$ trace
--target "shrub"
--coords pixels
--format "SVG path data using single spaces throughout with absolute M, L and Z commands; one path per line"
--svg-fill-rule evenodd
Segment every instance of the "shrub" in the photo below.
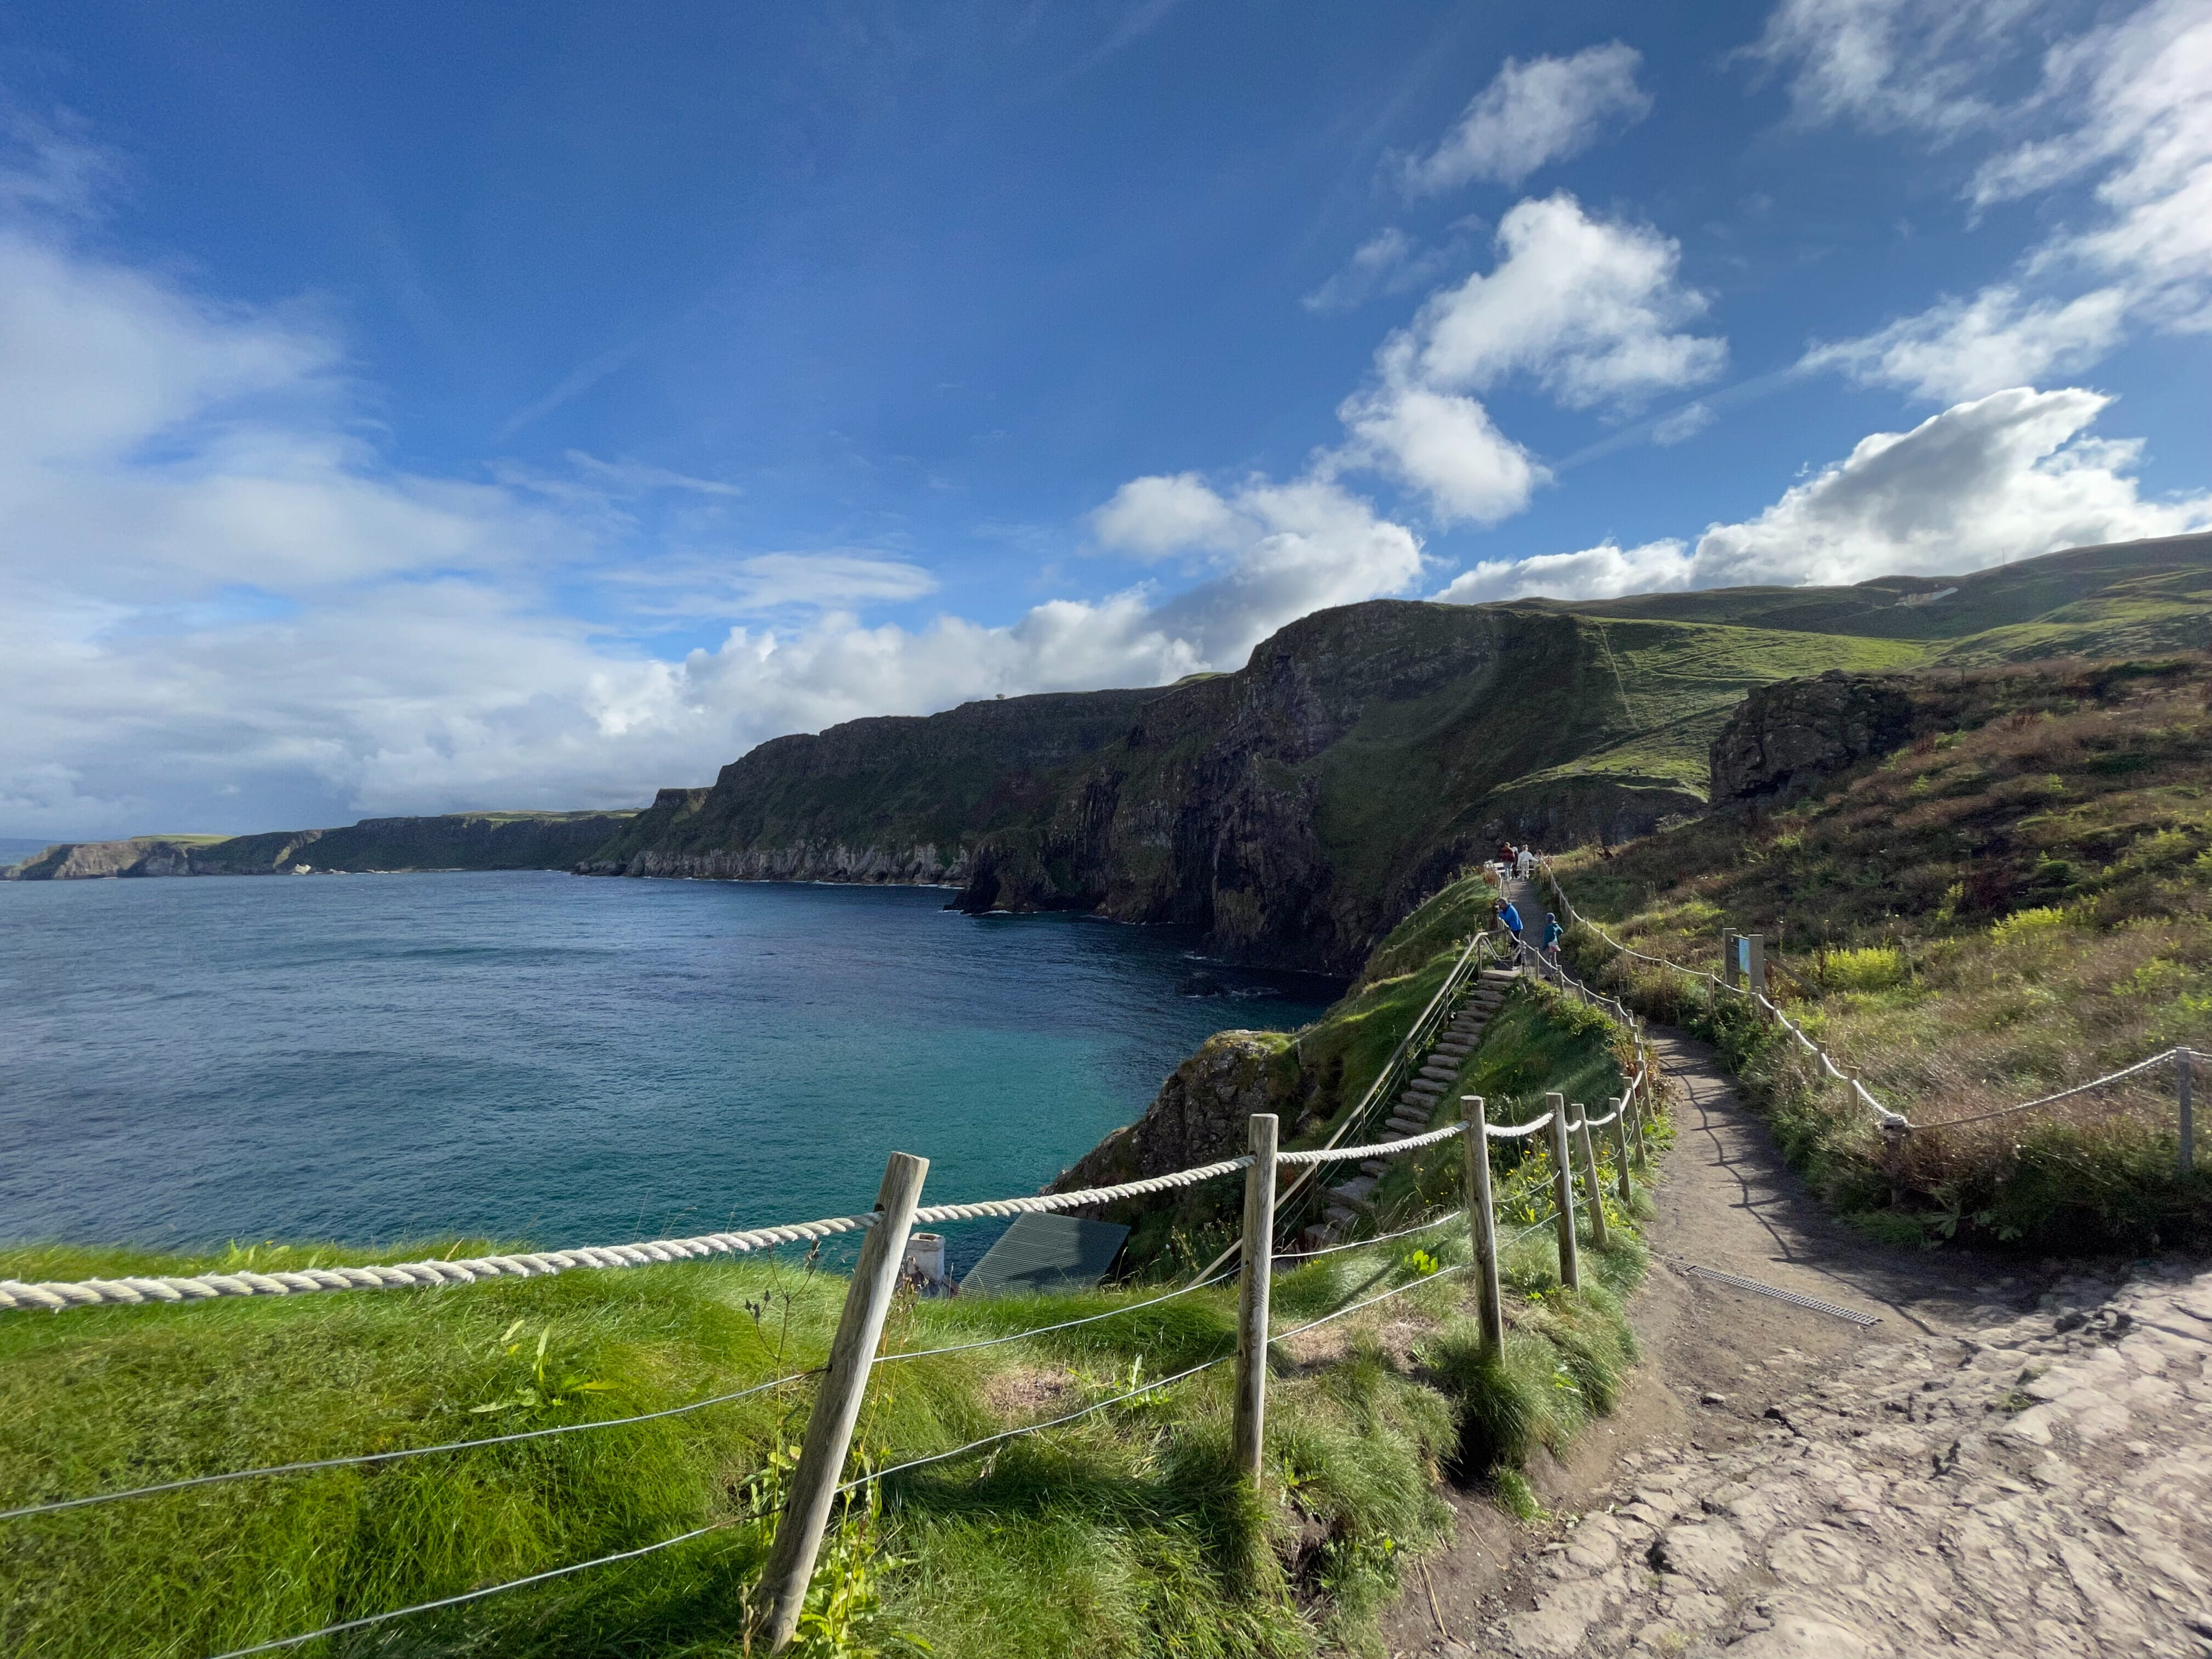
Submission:
M 1991 926 L 1990 935 L 1995 944 L 2003 945 L 2046 939 L 2067 924 L 2067 916 L 2063 909 L 2051 907 L 2038 907 L 2018 911 L 2002 919 Z
M 1903 982 L 1906 970 L 1903 954 L 1895 945 L 1881 945 L 1830 951 L 1819 960 L 1816 976 L 1822 989 L 1868 991 L 1882 989 Z

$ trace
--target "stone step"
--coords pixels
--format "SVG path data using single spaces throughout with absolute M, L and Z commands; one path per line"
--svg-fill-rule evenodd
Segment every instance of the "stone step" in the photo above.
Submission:
M 1409 1091 L 1401 1095 L 1399 1103 L 1401 1106 L 1413 1106 L 1424 1110 L 1431 1109 L 1438 1097 L 1427 1094 L 1416 1094 Z
M 1459 1074 L 1460 1067 L 1457 1064 L 1425 1066 L 1417 1075 L 1419 1079 L 1432 1080 L 1447 1086 L 1453 1083 Z
M 1405 1124 L 1412 1124 L 1418 1127 L 1425 1127 L 1433 1117 L 1433 1110 L 1425 1108 L 1401 1107 L 1392 1113 L 1387 1121 L 1388 1126 L 1395 1127 Z
M 1416 1079 L 1408 1085 L 1407 1093 L 1422 1095 L 1432 1097 L 1441 1095 L 1443 1091 L 1443 1083 L 1424 1077 Z
M 1355 1203 L 1363 1201 L 1374 1191 L 1376 1182 L 1373 1177 L 1360 1176 L 1333 1187 L 1329 1190 L 1340 1199 Z
M 1357 1212 L 1350 1208 L 1340 1205 L 1333 1205 L 1326 1212 L 1328 1219 L 1334 1227 L 1342 1228 L 1347 1227 L 1358 1220 Z
M 1359 1167 L 1363 1173 L 1379 1179 L 1389 1167 L 1387 1160 L 1378 1158 L 1371 1158 L 1363 1161 Z
M 1405 1138 L 1425 1133 L 1430 1127 L 1430 1122 L 1425 1120 L 1418 1121 L 1398 1119 L 1394 1119 L 1385 1126 L 1386 1133 L 1398 1138 Z
M 1474 1045 L 1447 1036 L 1437 1042 L 1431 1053 L 1454 1058 L 1462 1058 L 1471 1050 Z

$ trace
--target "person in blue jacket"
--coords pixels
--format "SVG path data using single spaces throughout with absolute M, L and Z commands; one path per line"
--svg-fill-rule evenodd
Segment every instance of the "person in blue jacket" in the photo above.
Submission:
M 1541 950 L 1546 957 L 1555 969 L 1559 963 L 1559 943 L 1564 932 L 1554 913 L 1547 912 L 1541 939 Z
M 1494 913 L 1499 921 L 1510 933 L 1518 945 L 1522 939 L 1522 922 L 1516 907 L 1508 900 L 1500 900 L 1494 902 Z

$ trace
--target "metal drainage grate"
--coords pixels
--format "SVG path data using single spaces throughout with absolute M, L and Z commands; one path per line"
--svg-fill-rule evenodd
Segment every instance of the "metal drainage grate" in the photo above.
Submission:
M 1679 1266 L 1689 1273 L 1867 1328 L 1881 1322 L 1878 1316 L 1870 1316 L 1763 1283 L 1676 1259 Z

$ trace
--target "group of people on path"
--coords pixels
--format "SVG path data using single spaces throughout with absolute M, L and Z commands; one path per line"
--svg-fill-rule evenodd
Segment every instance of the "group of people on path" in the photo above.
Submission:
M 1537 867 L 1537 857 L 1529 847 L 1503 842 L 1497 862 L 1501 869 L 1525 880 L 1531 879 Z M 1493 915 L 1510 934 L 1517 945 L 1524 942 L 1522 918 L 1509 896 L 1503 894 L 1493 902 Z M 1545 960 L 1555 969 L 1559 964 L 1559 950 L 1563 931 L 1555 914 L 1547 911 L 1540 950 Z

